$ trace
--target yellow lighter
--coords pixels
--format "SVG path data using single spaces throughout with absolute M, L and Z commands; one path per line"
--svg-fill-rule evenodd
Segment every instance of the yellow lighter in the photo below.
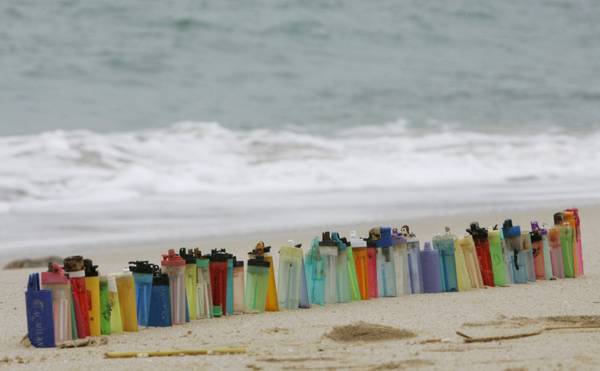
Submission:
M 463 239 L 458 239 L 454 241 L 455 247 L 455 253 L 456 271 L 457 279 L 458 291 L 462 291 L 471 290 L 472 286 L 463 250 L 460 241 Z
M 100 290 L 99 273 L 97 269 L 98 265 L 93 265 L 92 259 L 84 259 L 85 275 L 85 280 L 86 288 L 89 299 L 90 309 L 89 313 L 90 335 L 93 336 L 101 336 L 101 323 L 100 300 Z
M 138 328 L 136 298 L 135 288 L 133 276 L 131 272 L 127 271 L 116 276 L 116 282 L 118 293 L 123 330 L 127 332 L 137 332 Z

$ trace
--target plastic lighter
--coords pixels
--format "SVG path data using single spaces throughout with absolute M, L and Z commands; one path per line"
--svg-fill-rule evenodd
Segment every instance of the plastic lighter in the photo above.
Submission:
M 490 243 L 488 237 L 488 229 L 480 227 L 478 222 L 473 222 L 467 231 L 472 237 L 475 244 L 476 251 L 480 269 L 483 283 L 485 285 L 493 287 L 494 285 L 494 278 L 490 248 Z
M 337 266 L 338 248 L 336 243 L 331 239 L 330 232 L 323 232 L 321 241 L 319 241 L 319 253 L 323 262 L 325 285 L 324 295 L 326 304 L 337 303 L 337 274 L 336 270 Z
M 245 310 L 251 313 L 259 313 L 264 312 L 267 298 L 267 294 L 269 283 L 269 275 L 270 263 L 265 260 L 263 255 L 253 255 L 247 262 L 247 271 L 245 295 Z
M 67 272 L 71 286 L 73 298 L 73 308 L 77 330 L 77 334 L 78 338 L 85 338 L 90 336 L 89 317 L 89 304 L 90 304 L 85 282 L 85 271 L 84 260 L 82 256 L 71 256 L 64 259 L 63 263 L 65 271 Z
M 193 253 L 196 257 L 197 273 L 197 292 L 196 296 L 197 302 L 196 309 L 197 307 L 197 318 L 211 318 L 213 315 L 213 310 L 212 293 L 210 271 L 210 259 L 206 257 L 203 257 L 200 250 L 196 248 Z
M 536 279 L 540 279 L 542 280 L 551 278 L 551 263 L 549 257 L 549 250 L 548 246 L 545 246 L 544 239 L 544 234 L 547 234 L 547 231 L 541 229 L 538 223 L 532 220 L 531 225 L 532 230 L 530 233 L 530 237 L 532 246 L 532 250 L 534 258 L 534 268 Z M 547 277 L 546 266 L 549 265 L 550 271 L 550 277 Z
M 561 237 L 560 228 L 556 226 L 549 229 L 548 238 L 550 249 L 551 262 L 553 275 L 556 278 L 565 278 L 564 269 L 563 256 L 562 252 Z
M 101 320 L 100 297 L 100 290 L 99 273 L 97 270 L 98 265 L 94 265 L 91 259 L 84 259 L 85 275 L 86 288 L 89 302 L 89 308 L 90 336 L 101 336 Z
M 234 259 L 233 278 L 233 309 L 234 313 L 239 314 L 244 313 L 245 309 L 244 300 L 245 300 L 244 293 L 245 288 L 244 271 L 244 262 Z
M 197 317 L 197 268 L 196 257 L 194 253 L 191 249 L 187 250 L 186 248 L 180 248 L 179 254 L 185 261 L 185 282 L 186 290 L 187 308 L 190 320 L 195 320 Z
M 278 311 L 279 309 L 275 276 L 274 264 L 273 259 L 270 253 L 271 246 L 265 246 L 264 242 L 260 241 L 257 245 L 255 249 L 257 251 L 261 250 L 261 255 L 264 256 L 264 260 L 269 263 L 269 282 L 267 291 L 267 295 L 265 307 L 265 311 Z
M 574 246 L 575 234 L 571 225 L 566 221 L 564 212 L 559 212 L 554 214 L 554 220 L 555 226 L 560 230 L 560 238 L 562 250 L 564 271 L 564 276 L 567 278 L 571 278 L 575 277 L 575 264 L 574 257 L 575 251 Z
M 310 308 L 310 302 L 308 290 L 308 283 L 306 273 L 306 269 L 304 261 L 304 256 L 302 256 L 301 273 L 300 296 L 299 308 L 307 309 Z M 302 244 L 298 244 L 294 246 L 302 252 Z
M 416 294 L 423 292 L 422 281 L 423 280 L 421 268 L 422 262 L 421 264 L 420 244 L 414 233 L 411 233 L 409 226 L 405 225 L 402 228 L 402 233 L 404 233 L 407 240 L 408 255 L 411 289 L 411 293 Z
M 133 274 L 128 270 L 115 276 L 118 293 L 120 306 L 123 331 L 130 332 L 134 332 L 138 331 L 137 310 L 136 300 L 135 285 Z
M 579 214 L 579 210 L 576 208 L 570 208 L 565 210 L 566 217 L 573 227 L 575 231 L 575 246 L 577 267 L 576 272 L 577 276 L 584 274 L 584 266 L 583 257 L 581 227 L 581 222 Z
M 111 321 L 112 309 L 110 303 L 110 296 L 108 280 L 107 276 L 101 276 L 99 280 L 100 298 L 100 305 L 101 327 L 101 335 L 111 335 Z
M 425 242 L 421 257 L 423 280 L 423 289 L 424 293 L 437 293 L 442 291 L 441 282 L 442 282 L 440 262 L 440 256 L 439 251 L 432 249 L 430 242 Z
M 33 273 L 29 275 L 27 290 L 25 291 L 26 302 L 27 330 L 27 335 L 31 344 L 35 347 L 55 347 L 55 336 L 52 292 L 49 290 L 44 290 L 40 289 L 38 273 Z
M 471 276 L 468 268 L 466 259 L 465 254 L 465 246 L 469 243 L 463 238 L 459 238 L 455 240 L 455 253 L 456 271 L 457 277 L 458 291 L 466 291 L 471 289 L 474 287 L 474 283 L 471 280 Z
M 455 248 L 454 245 L 456 237 L 450 233 L 450 228 L 446 227 L 445 229 L 445 233 L 441 235 L 437 235 L 433 237 L 432 244 L 435 250 L 439 251 L 441 260 L 441 274 L 442 280 L 441 285 L 443 291 L 448 292 L 458 291 L 457 275 L 456 270 Z
M 253 252 L 255 256 L 264 256 L 264 260 L 269 263 L 269 282 L 267 291 L 267 295 L 265 307 L 265 311 L 278 311 L 279 307 L 277 295 L 277 291 L 275 279 L 273 258 L 270 254 L 271 246 L 266 246 L 263 241 L 259 241 L 256 246 L 255 250 Z
M 110 319 L 111 333 L 123 333 L 122 319 L 118 291 L 116 282 L 116 278 L 118 274 L 109 274 L 107 277 L 108 281 L 109 297 L 109 304 L 111 308 L 111 315 Z
M 522 241 L 522 248 L 524 253 L 526 266 L 527 276 L 527 280 L 530 282 L 535 282 L 536 278 L 535 271 L 535 265 L 533 251 L 531 241 L 531 236 L 529 231 L 522 231 L 521 237 Z
M 580 261 L 580 257 L 577 250 L 578 241 L 577 236 L 577 220 L 576 222 L 575 214 L 567 209 L 567 210 L 563 211 L 564 222 L 570 225 L 571 227 L 573 238 L 572 237 L 573 243 L 572 241 L 573 249 L 573 263 L 574 277 L 579 277 L 582 273 L 580 272 L 581 266 Z
M 339 234 L 336 232 L 331 232 L 331 238 L 337 246 L 336 273 L 336 279 L 337 303 L 344 303 L 352 301 L 352 294 L 349 279 L 348 259 L 349 261 L 348 251 L 351 250 L 345 242 L 341 240 Z
M 235 258 L 232 254 L 228 254 L 227 267 L 227 289 L 226 296 L 227 294 L 226 305 L 226 315 L 233 315 L 234 311 L 234 281 L 233 283 L 234 275 L 234 268 Z
M 379 283 L 378 284 L 377 263 L 377 252 L 376 241 L 369 238 L 368 237 L 367 241 L 367 258 L 368 294 L 369 298 L 375 298 L 379 297 L 379 293 L 378 289 Z
M 311 244 L 311 249 L 306 253 L 305 267 L 306 279 L 308 290 L 307 289 L 310 302 L 312 304 L 324 305 L 325 301 L 325 277 L 326 273 L 324 267 L 324 263 L 320 253 L 319 241 L 318 238 L 314 238 Z
M 350 243 L 352 247 L 356 273 L 357 281 L 359 289 L 361 299 L 366 301 L 369 297 L 368 292 L 368 268 L 367 245 L 365 240 L 358 238 L 356 232 L 352 231 L 350 234 Z
M 152 291 L 150 296 L 150 300 L 148 320 L 148 326 L 153 327 L 167 327 L 172 325 L 171 301 L 170 290 L 170 280 L 168 274 L 161 272 L 159 267 L 153 264 L 152 285 Z
M 349 240 L 344 237 L 342 238 L 336 239 L 336 243 L 338 243 L 339 252 L 344 249 L 347 255 L 346 263 L 347 267 L 349 288 L 350 288 L 351 300 L 361 300 L 361 296 L 358 281 L 354 256 L 352 246 Z
M 504 221 L 502 229 L 505 247 L 505 253 L 507 253 L 511 275 L 514 283 L 520 284 L 527 283 L 528 279 L 526 258 L 522 243 L 521 230 L 519 226 L 514 226 L 511 218 Z
M 134 261 L 129 263 L 129 269 L 132 273 L 134 279 L 136 298 L 136 312 L 138 324 L 145 327 L 148 326 L 150 310 L 152 290 L 154 266 L 147 261 Z
M 289 246 L 284 246 L 279 249 L 279 257 L 278 284 L 279 289 L 278 296 L 280 308 L 290 310 L 299 308 L 300 301 L 302 272 L 302 250 L 294 246 L 292 241 Z
M 459 244 L 462 250 L 465 261 L 465 265 L 470 279 L 472 288 L 483 288 L 483 282 L 481 273 L 476 252 L 476 248 L 472 236 L 468 234 L 461 239 L 459 239 Z
M 396 293 L 397 296 L 412 294 L 411 283 L 408 243 L 407 235 L 400 232 L 394 228 L 392 238 L 392 254 L 394 266 Z
M 162 272 L 167 274 L 169 279 L 171 310 L 171 321 L 173 325 L 178 325 L 186 323 L 187 302 L 186 295 L 185 274 L 186 264 L 185 260 L 175 253 L 175 249 L 170 249 L 167 254 L 163 254 L 162 257 L 161 266 Z M 123 304 L 121 301 L 122 309 L 123 311 Z
M 505 259 L 505 255 L 502 240 L 501 232 L 497 229 L 488 230 L 488 237 L 492 267 L 494 283 L 495 286 L 508 286 L 507 269 Z
M 370 238 L 375 238 L 377 246 L 377 259 L 378 281 L 378 290 L 381 297 L 393 297 L 397 296 L 396 289 L 396 276 L 394 266 L 394 262 L 392 258 L 392 247 L 393 243 L 391 229 L 390 227 L 381 227 L 377 228 L 373 228 L 370 232 Z
M 210 255 L 206 256 L 210 259 L 209 267 L 212 293 L 213 313 L 213 317 L 220 317 L 226 314 L 227 286 L 227 266 L 228 254 L 218 251 L 213 249 Z
M 41 272 L 41 289 L 50 291 L 52 295 L 54 337 L 56 345 L 72 339 L 71 319 L 72 297 L 70 284 L 65 272 L 60 265 L 54 263 L 50 263 L 47 272 Z
M 545 274 L 548 280 L 554 277 L 553 271 L 552 264 L 551 250 L 549 240 L 549 234 L 547 229 L 544 228 L 541 230 L 544 249 Z

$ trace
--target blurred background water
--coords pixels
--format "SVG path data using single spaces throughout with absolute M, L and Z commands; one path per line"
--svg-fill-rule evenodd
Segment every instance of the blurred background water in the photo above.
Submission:
M 487 131 L 511 131 L 525 126 L 541 130 L 551 126 L 586 129 L 598 124 L 600 92 L 600 6 L 597 1 L 514 1 L 492 2 L 468 1 L 372 1 L 204 1 L 168 0 L 159 2 L 106 0 L 97 2 L 65 1 L 46 2 L 24 1 L 3 1 L 0 5 L 0 56 L 2 118 L 1 135 L 33 133 L 57 129 L 89 129 L 105 132 L 159 127 L 181 120 L 214 121 L 231 128 L 280 128 L 288 126 L 328 131 L 349 126 L 380 124 L 405 118 L 416 128 L 435 127 L 444 122 L 463 128 Z
M 157 235 L 173 227 L 161 226 L 166 209 L 169 215 L 188 216 L 176 224 L 189 226 L 190 233 L 221 233 L 219 225 L 236 220 L 249 230 L 258 229 L 252 207 L 277 216 L 262 228 L 342 221 L 358 221 L 393 215 L 376 211 L 393 204 L 406 213 L 437 213 L 469 206 L 527 205 L 546 202 L 595 202 L 600 184 L 600 30 L 600 3 L 596 1 L 428 1 L 171 1 L 109 0 L 94 2 L 66 1 L 45 2 L 20 0 L 0 2 L 0 209 L 5 227 L 0 233 L 5 246 L 26 247 L 34 243 L 22 241 L 23 228 L 33 223 L 40 237 L 52 232 L 77 244 L 99 238 L 99 232 L 71 239 L 73 231 L 90 230 L 118 219 L 130 223 L 155 210 L 147 228 Z M 311 199 L 332 205 L 320 218 L 310 218 Z M 128 227 L 118 236 L 139 239 L 145 232 Z M 103 217 L 82 227 L 83 219 L 93 210 Z M 62 220 L 71 220 L 67 229 L 54 226 Z M 220 224 L 206 228 L 218 213 Z M 307 218 L 285 217 L 305 211 Z M 118 238 L 109 232 L 106 241 Z M 414 204 L 407 208 L 407 194 Z

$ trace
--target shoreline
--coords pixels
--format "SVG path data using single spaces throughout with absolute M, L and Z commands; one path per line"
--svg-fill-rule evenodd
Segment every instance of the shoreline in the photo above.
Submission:
M 0 260 L 27 255 L 43 255 L 50 251 L 65 253 L 82 249 L 98 251 L 132 246 L 144 248 L 148 246 L 198 243 L 221 244 L 220 240 L 237 241 L 253 235 L 260 235 L 262 239 L 270 239 L 272 235 L 288 232 L 290 238 L 301 239 L 308 233 L 319 233 L 324 229 L 335 227 L 343 234 L 350 230 L 377 225 L 428 224 L 428 220 L 442 226 L 452 224 L 454 216 L 469 215 L 476 217 L 502 213 L 502 218 L 490 218 L 490 223 L 497 223 L 510 214 L 525 211 L 533 214 L 540 210 L 562 209 L 570 205 L 593 206 L 600 204 L 600 198 L 588 197 L 588 193 L 575 189 L 565 198 L 556 190 L 548 190 L 548 195 L 533 193 L 523 189 L 516 183 L 510 187 L 490 188 L 475 188 L 468 192 L 463 189 L 406 191 L 385 189 L 351 192 L 305 193 L 290 195 L 238 195 L 234 198 L 214 195 L 190 195 L 185 197 L 140 199 L 134 202 L 112 203 L 97 205 L 60 206 L 38 210 L 22 210 L 0 215 L 0 223 L 3 227 L 0 239 Z M 428 239 L 438 229 L 416 231 L 417 235 Z M 451 226 L 455 230 L 463 229 L 462 225 Z
M 324 224 L 320 226 L 295 227 L 251 232 L 236 232 L 226 235 L 204 235 L 200 234 L 196 237 L 164 238 L 136 241 L 130 243 L 122 241 L 110 243 L 88 243 L 79 248 L 71 246 L 58 249 L 11 250 L 0 254 L 0 265 L 4 266 L 7 262 L 17 258 L 53 255 L 85 255 L 102 263 L 113 261 L 115 256 L 123 256 L 126 262 L 137 257 L 158 261 L 160 254 L 171 248 L 188 247 L 198 247 L 202 249 L 225 248 L 244 260 L 248 251 L 252 250 L 257 242 L 262 240 L 276 250 L 290 240 L 300 243 L 307 249 L 313 237 L 317 237 L 325 230 L 334 230 L 346 237 L 350 231 L 357 231 L 360 236 L 366 236 L 369 229 L 375 226 L 401 226 L 407 224 L 421 241 L 421 246 L 436 234 L 443 233 L 445 226 L 449 226 L 454 234 L 461 236 L 472 221 L 479 221 L 482 226 L 491 226 L 502 223 L 504 219 L 511 218 L 525 230 L 529 230 L 529 221 L 537 220 L 541 223 L 552 224 L 552 214 L 556 211 L 571 206 L 568 202 L 557 202 L 555 206 L 495 209 L 496 211 L 485 210 L 480 213 L 469 211 L 450 211 L 441 215 L 423 216 L 403 218 L 397 217 L 376 222 L 342 223 Z M 579 208 L 583 210 L 600 208 L 600 203 L 592 202 Z M 13 254 L 11 258 L 7 258 L 8 252 Z M 585 213 L 581 218 L 585 220 Z

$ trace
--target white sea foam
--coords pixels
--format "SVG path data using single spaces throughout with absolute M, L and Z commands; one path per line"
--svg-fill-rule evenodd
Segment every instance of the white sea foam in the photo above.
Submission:
M 232 130 L 215 123 L 180 122 L 165 128 L 135 132 L 101 134 L 88 131 L 54 131 L 37 135 L 0 138 L 0 211 L 6 212 L 15 204 L 34 204 L 55 200 L 100 203 L 151 195 L 207 192 L 216 193 L 353 190 L 375 188 L 403 188 L 509 184 L 514 181 L 525 183 L 530 180 L 549 181 L 572 179 L 582 182 L 597 182 L 600 177 L 600 130 L 581 136 L 562 131 L 521 134 L 492 134 L 454 130 L 450 127 L 436 131 L 414 131 L 401 120 L 387 125 L 355 128 L 324 135 L 290 130 Z

